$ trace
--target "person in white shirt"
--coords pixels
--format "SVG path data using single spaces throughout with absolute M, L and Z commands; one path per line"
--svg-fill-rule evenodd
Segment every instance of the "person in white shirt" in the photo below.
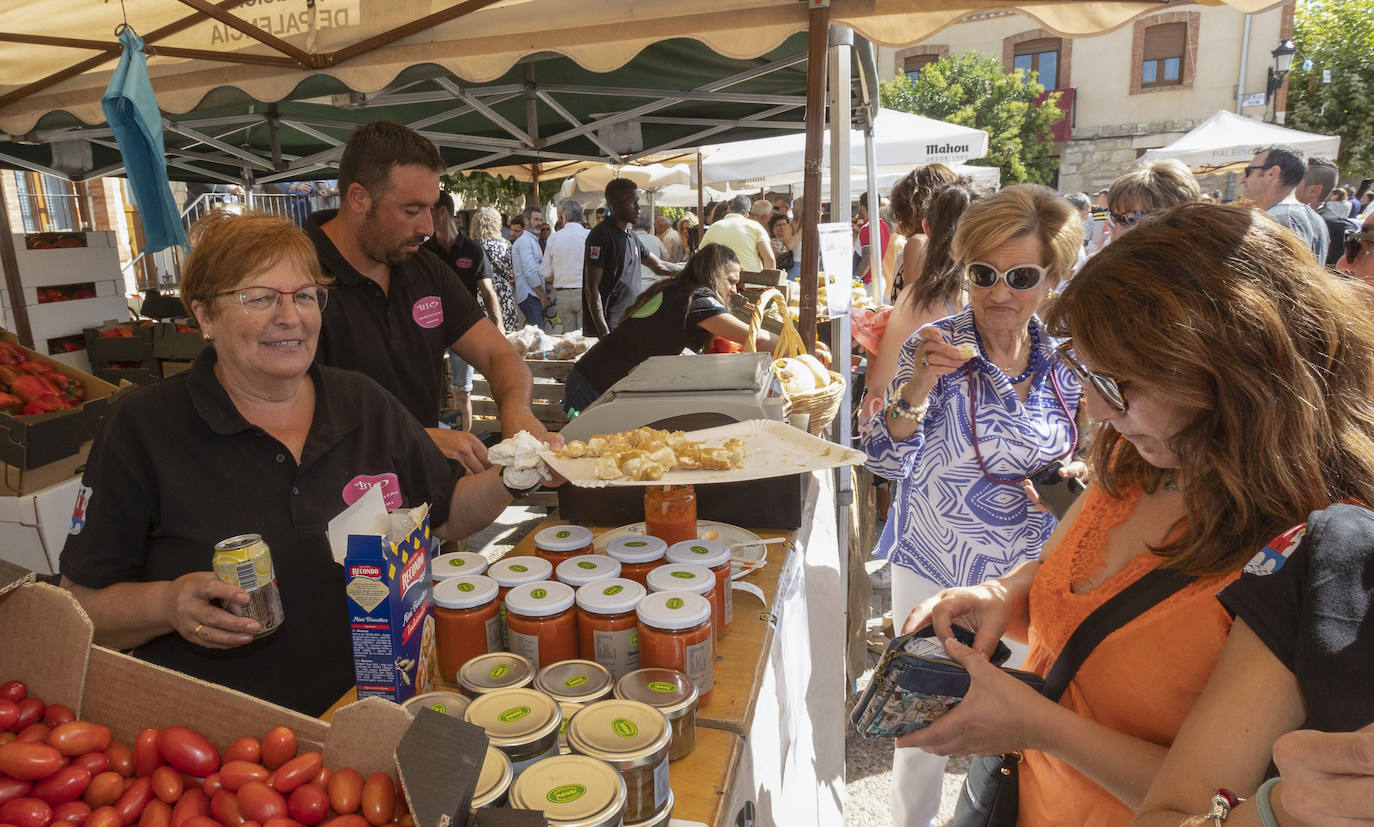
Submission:
M 664 247 L 667 257 L 663 260 L 670 263 L 676 263 L 685 261 L 686 255 L 682 237 L 672 227 L 671 221 L 666 216 L 659 216 L 654 219 L 654 230 Z
M 559 205 L 560 213 L 566 223 L 548 239 L 540 269 L 541 277 L 552 285 L 555 310 L 565 332 L 580 329 L 582 325 L 582 306 L 581 301 L 585 244 L 589 230 L 583 223 L 584 207 L 578 202 L 569 198 Z
M 772 245 L 766 229 L 748 217 L 752 203 L 747 195 L 737 195 L 729 202 L 727 214 L 712 223 L 701 239 L 701 244 L 718 243 L 730 248 L 740 260 L 742 271 L 754 273 L 776 267 Z
M 1325 261 L 1330 239 L 1327 227 L 1315 211 L 1299 200 L 1294 193 L 1307 171 L 1306 157 L 1300 150 L 1285 146 L 1273 146 L 1259 150 L 1244 171 L 1242 181 L 1246 195 L 1273 218 L 1299 235 L 1320 262 Z
M 544 309 L 550 305 L 550 301 L 544 289 L 544 278 L 541 274 L 542 251 L 539 245 L 538 232 L 543 223 L 542 209 L 533 206 L 524 211 L 525 229 L 513 243 L 513 269 L 515 277 L 516 300 L 529 325 L 544 328 Z
M 635 221 L 635 230 L 643 249 L 664 261 L 668 261 L 665 245 L 653 232 L 650 216 L 642 213 Z M 641 262 L 640 267 L 641 276 L 640 293 L 659 281 L 659 276 L 651 269 Z

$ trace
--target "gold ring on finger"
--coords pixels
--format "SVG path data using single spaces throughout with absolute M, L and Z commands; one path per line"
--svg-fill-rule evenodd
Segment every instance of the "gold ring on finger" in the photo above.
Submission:
M 199 636 L 204 626 L 203 622 L 202 624 L 197 625 L 193 631 L 193 636 Z

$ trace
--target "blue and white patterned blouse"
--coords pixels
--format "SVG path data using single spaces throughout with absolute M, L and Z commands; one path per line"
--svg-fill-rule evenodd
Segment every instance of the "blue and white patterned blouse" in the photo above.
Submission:
M 1040 337 L 1041 367 L 1035 372 L 1025 404 L 1020 401 L 1006 374 L 979 355 L 952 374 L 939 378 L 929 398 L 930 405 L 918 431 L 908 440 L 893 442 L 883 408 L 862 440 L 870 471 L 897 484 L 888 519 L 874 552 L 944 587 L 972 585 L 1001 575 L 1023 561 L 1036 558 L 1057 521 L 1050 515 L 1033 509 L 1020 485 L 991 482 L 979 466 L 970 425 L 970 392 L 975 386 L 979 449 L 990 474 L 1002 479 L 1017 479 L 1036 473 L 1069 452 L 1074 434 L 1073 421 L 1082 387 L 1052 353 L 1055 343 L 1043 331 Z M 934 324 L 950 344 L 979 346 L 971 306 Z M 914 334 L 903 346 L 889 396 L 913 375 L 918 338 Z M 1050 377 L 1051 370 L 1057 379 L 1062 402 Z

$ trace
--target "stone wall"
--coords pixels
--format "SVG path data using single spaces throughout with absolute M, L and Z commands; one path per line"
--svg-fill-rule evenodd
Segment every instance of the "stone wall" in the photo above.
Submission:
M 1148 123 L 1130 123 L 1112 126 L 1074 128 L 1072 140 L 1062 145 L 1060 153 L 1061 162 L 1058 189 L 1062 192 L 1082 191 L 1091 193 L 1109 186 L 1120 175 L 1129 168 L 1146 149 L 1165 146 L 1199 124 L 1201 120 L 1177 120 Z

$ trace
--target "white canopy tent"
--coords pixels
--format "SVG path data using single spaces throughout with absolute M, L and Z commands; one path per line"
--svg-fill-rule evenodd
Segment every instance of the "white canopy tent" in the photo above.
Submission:
M 1228 168 L 1248 163 L 1257 151 L 1267 146 L 1286 145 L 1302 150 L 1308 155 L 1335 159 L 1340 147 L 1340 137 L 1309 133 L 1245 117 L 1226 110 L 1220 110 L 1172 144 L 1145 152 L 1141 161 L 1175 158 L 1198 172 L 1210 173 L 1234 170 Z

